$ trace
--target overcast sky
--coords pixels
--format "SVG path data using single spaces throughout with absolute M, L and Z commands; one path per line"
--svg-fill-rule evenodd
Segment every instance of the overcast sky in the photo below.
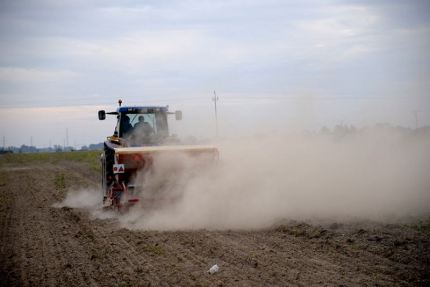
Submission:
M 175 125 L 181 135 L 209 136 L 213 134 L 213 104 L 210 100 L 215 89 L 219 97 L 220 125 L 226 135 L 251 128 L 247 124 L 257 119 L 264 128 L 282 129 L 295 125 L 312 130 L 341 123 L 361 126 L 384 122 L 411 127 L 415 126 L 414 110 L 419 110 L 419 125 L 430 124 L 430 1 L 288 1 L 284 0 L 180 1 L 64 1 L 50 0 L 32 1 L 0 0 L 0 136 L 5 136 L 7 145 L 29 144 L 32 135 L 34 145 L 64 144 L 65 129 L 69 127 L 70 143 L 78 145 L 99 142 L 113 131 L 113 121 L 97 122 L 97 109 L 113 107 L 119 97 L 129 104 L 160 104 L 184 111 L 184 122 Z

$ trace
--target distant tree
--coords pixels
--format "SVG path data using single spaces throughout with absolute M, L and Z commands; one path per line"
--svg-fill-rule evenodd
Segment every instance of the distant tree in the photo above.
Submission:
M 103 148 L 103 143 L 99 143 L 97 144 L 90 144 L 89 146 L 89 150 L 102 150 Z
M 20 153 L 31 153 L 38 152 L 38 149 L 34 146 L 21 145 L 20 149 L 19 147 Z
M 54 147 L 53 147 L 56 153 L 57 152 L 62 152 L 63 151 L 63 147 L 60 145 L 54 145 Z

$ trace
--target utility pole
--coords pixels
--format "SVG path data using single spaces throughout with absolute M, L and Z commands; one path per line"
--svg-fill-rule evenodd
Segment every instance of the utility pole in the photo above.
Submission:
M 34 146 L 33 145 L 33 136 L 31 136 L 30 139 L 30 147 Z
M 216 136 L 218 139 L 218 125 L 217 108 L 217 102 L 219 99 L 217 95 L 216 96 L 216 92 L 214 89 L 214 97 L 212 99 L 214 102 L 215 114 L 216 130 Z
M 418 127 L 418 115 L 420 111 L 418 110 L 414 110 L 413 113 L 415 118 L 415 122 L 416 126 L 415 124 L 415 129 L 419 128 Z
M 5 136 L 3 136 L 3 150 L 5 150 L 6 140 Z
M 66 141 L 65 145 L 68 146 L 69 146 L 68 132 L 68 128 L 66 128 Z

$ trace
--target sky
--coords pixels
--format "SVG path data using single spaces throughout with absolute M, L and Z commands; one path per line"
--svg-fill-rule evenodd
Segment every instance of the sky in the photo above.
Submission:
M 387 123 L 409 127 L 416 127 L 415 110 L 418 117 L 418 126 L 430 125 L 430 11 L 430 1 L 324 1 L 320 0 L 288 1 L 284 0 L 178 1 L 113 1 L 0 0 L 0 133 L 6 145 L 34 144 L 39 147 L 57 144 L 63 145 L 68 130 L 70 145 L 78 146 L 100 142 L 113 131 L 114 119 L 97 121 L 97 110 L 113 110 L 119 97 L 128 105 L 169 105 L 171 110 L 182 109 L 184 116 L 183 122 L 172 122 L 172 131 L 183 137 L 213 137 L 215 132 L 213 94 L 217 92 L 220 134 L 226 136 L 256 132 L 255 125 L 261 131 L 274 131 L 292 129 L 317 130 L 324 126 L 346 124 L 360 127 L 377 123 Z

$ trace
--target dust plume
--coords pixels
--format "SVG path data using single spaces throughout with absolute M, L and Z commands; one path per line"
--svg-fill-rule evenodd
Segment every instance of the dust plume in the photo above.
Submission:
M 104 210 L 102 206 L 102 195 L 100 189 L 90 188 L 86 188 L 84 189 L 72 189 L 68 190 L 66 196 L 63 201 L 53 204 L 53 207 L 60 208 L 65 207 L 74 208 L 78 208 L 83 209 L 88 211 L 91 218 L 104 219 L 120 218 L 121 215 L 113 210 Z
M 66 196 L 62 202 L 54 204 L 54 207 L 61 208 L 61 207 L 82 208 L 86 208 L 91 209 L 97 207 L 100 203 L 101 194 L 95 190 L 83 189 L 76 190 L 72 189 L 67 192 Z
M 149 209 L 136 208 L 120 218 L 120 222 L 126 227 L 131 228 L 163 230 L 182 229 L 241 229 L 266 227 L 284 219 L 331 219 L 339 221 L 363 219 L 391 222 L 414 217 L 428 216 L 430 212 L 430 137 L 428 132 L 422 134 L 408 130 L 389 128 L 373 128 L 340 135 L 335 133 L 280 136 L 262 136 L 218 143 L 220 158 L 217 163 L 203 166 L 197 159 L 181 157 L 163 157 L 156 159 L 153 172 L 141 177 L 145 191 L 165 196 L 171 196 L 175 199 Z

